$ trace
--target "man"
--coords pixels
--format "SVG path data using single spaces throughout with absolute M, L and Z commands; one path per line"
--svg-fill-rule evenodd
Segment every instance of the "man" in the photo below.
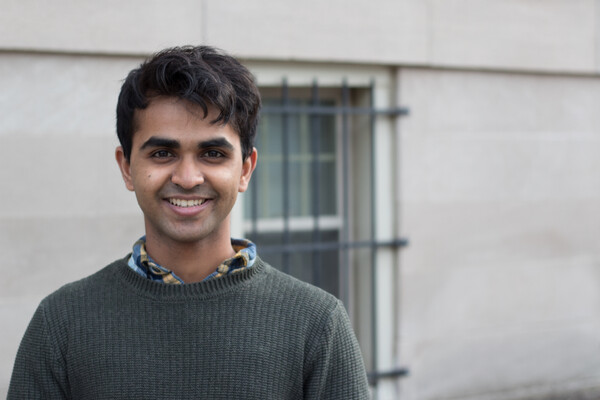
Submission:
M 230 56 L 208 46 L 165 49 L 130 73 L 121 88 L 117 109 L 117 133 L 121 144 L 115 153 L 127 189 L 134 192 L 144 215 L 145 235 L 134 244 L 132 253 L 85 279 L 66 285 L 42 301 L 24 336 L 15 362 L 8 399 L 363 399 L 368 397 L 366 376 L 359 349 L 342 304 L 331 295 L 273 269 L 256 255 L 256 246 L 249 241 L 230 239 L 230 214 L 238 193 L 246 190 L 257 161 L 257 152 L 253 145 L 261 99 L 250 72 Z

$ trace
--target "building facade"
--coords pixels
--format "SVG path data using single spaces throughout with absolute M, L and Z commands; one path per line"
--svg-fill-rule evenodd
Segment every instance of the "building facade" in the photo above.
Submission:
M 600 396 L 600 363 L 596 354 L 600 341 L 600 75 L 600 1 L 526 0 L 277 1 L 153 0 L 54 1 L 3 1 L 0 16 L 0 135 L 5 145 L 0 167 L 0 249 L 4 256 L 0 289 L 0 318 L 5 322 L 0 341 L 0 395 L 6 393 L 17 345 L 39 300 L 61 285 L 90 274 L 128 251 L 144 229 L 134 196 L 124 189 L 113 155 L 116 142 L 114 109 L 122 78 L 148 55 L 169 45 L 212 44 L 240 57 L 255 75 L 265 101 L 258 140 L 259 162 L 251 191 L 241 196 L 233 218 L 234 234 L 255 239 L 264 258 L 292 274 L 321 286 L 343 299 L 353 321 L 370 375 L 373 398 L 413 400 L 535 399 Z

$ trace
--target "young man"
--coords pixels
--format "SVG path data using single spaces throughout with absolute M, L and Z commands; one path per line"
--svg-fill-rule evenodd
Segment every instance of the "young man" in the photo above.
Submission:
M 122 87 L 117 108 L 117 131 L 121 146 L 116 149 L 116 158 L 127 188 L 134 192 L 144 215 L 145 235 L 134 244 L 132 253 L 83 280 L 65 286 L 42 301 L 25 334 L 17 356 L 9 391 L 8 399 L 366 399 L 368 395 L 366 376 L 359 349 L 342 304 L 329 294 L 275 270 L 256 255 L 256 246 L 249 241 L 230 239 L 230 214 L 238 193 L 246 190 L 257 161 L 257 152 L 253 145 L 260 105 L 260 95 L 248 70 L 228 55 L 209 47 L 172 48 L 157 54 L 129 74 Z

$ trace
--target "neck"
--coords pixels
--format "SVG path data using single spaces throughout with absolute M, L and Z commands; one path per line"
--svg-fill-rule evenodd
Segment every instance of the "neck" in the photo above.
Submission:
M 227 259 L 235 255 L 235 252 L 232 247 L 229 235 L 223 237 L 218 240 L 204 240 L 193 242 L 182 242 L 167 241 L 152 235 L 147 234 L 146 241 L 146 249 L 149 255 L 160 265 L 172 271 L 186 283 L 199 282 L 215 271 L 217 266 Z

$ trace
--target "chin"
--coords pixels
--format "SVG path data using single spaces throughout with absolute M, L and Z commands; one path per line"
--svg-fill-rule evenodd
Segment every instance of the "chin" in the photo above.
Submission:
M 192 223 L 182 223 L 179 220 L 178 223 L 161 223 L 149 224 L 146 226 L 147 230 L 154 232 L 155 236 L 165 243 L 169 242 L 175 244 L 191 244 L 203 241 L 210 241 L 214 238 L 219 238 L 223 232 L 222 225 L 212 223 L 209 221 L 195 221 Z
M 182 229 L 184 230 L 171 231 L 169 236 L 172 240 L 183 243 L 190 243 L 202 241 L 209 241 L 213 239 L 221 237 L 222 231 L 219 229 L 207 229 L 207 226 L 203 226 L 202 229 Z M 229 240 L 229 237 L 226 238 Z
M 181 243 L 185 243 L 189 244 L 198 242 L 206 239 L 209 235 L 205 233 L 178 233 L 176 234 L 166 235 L 171 241 Z

